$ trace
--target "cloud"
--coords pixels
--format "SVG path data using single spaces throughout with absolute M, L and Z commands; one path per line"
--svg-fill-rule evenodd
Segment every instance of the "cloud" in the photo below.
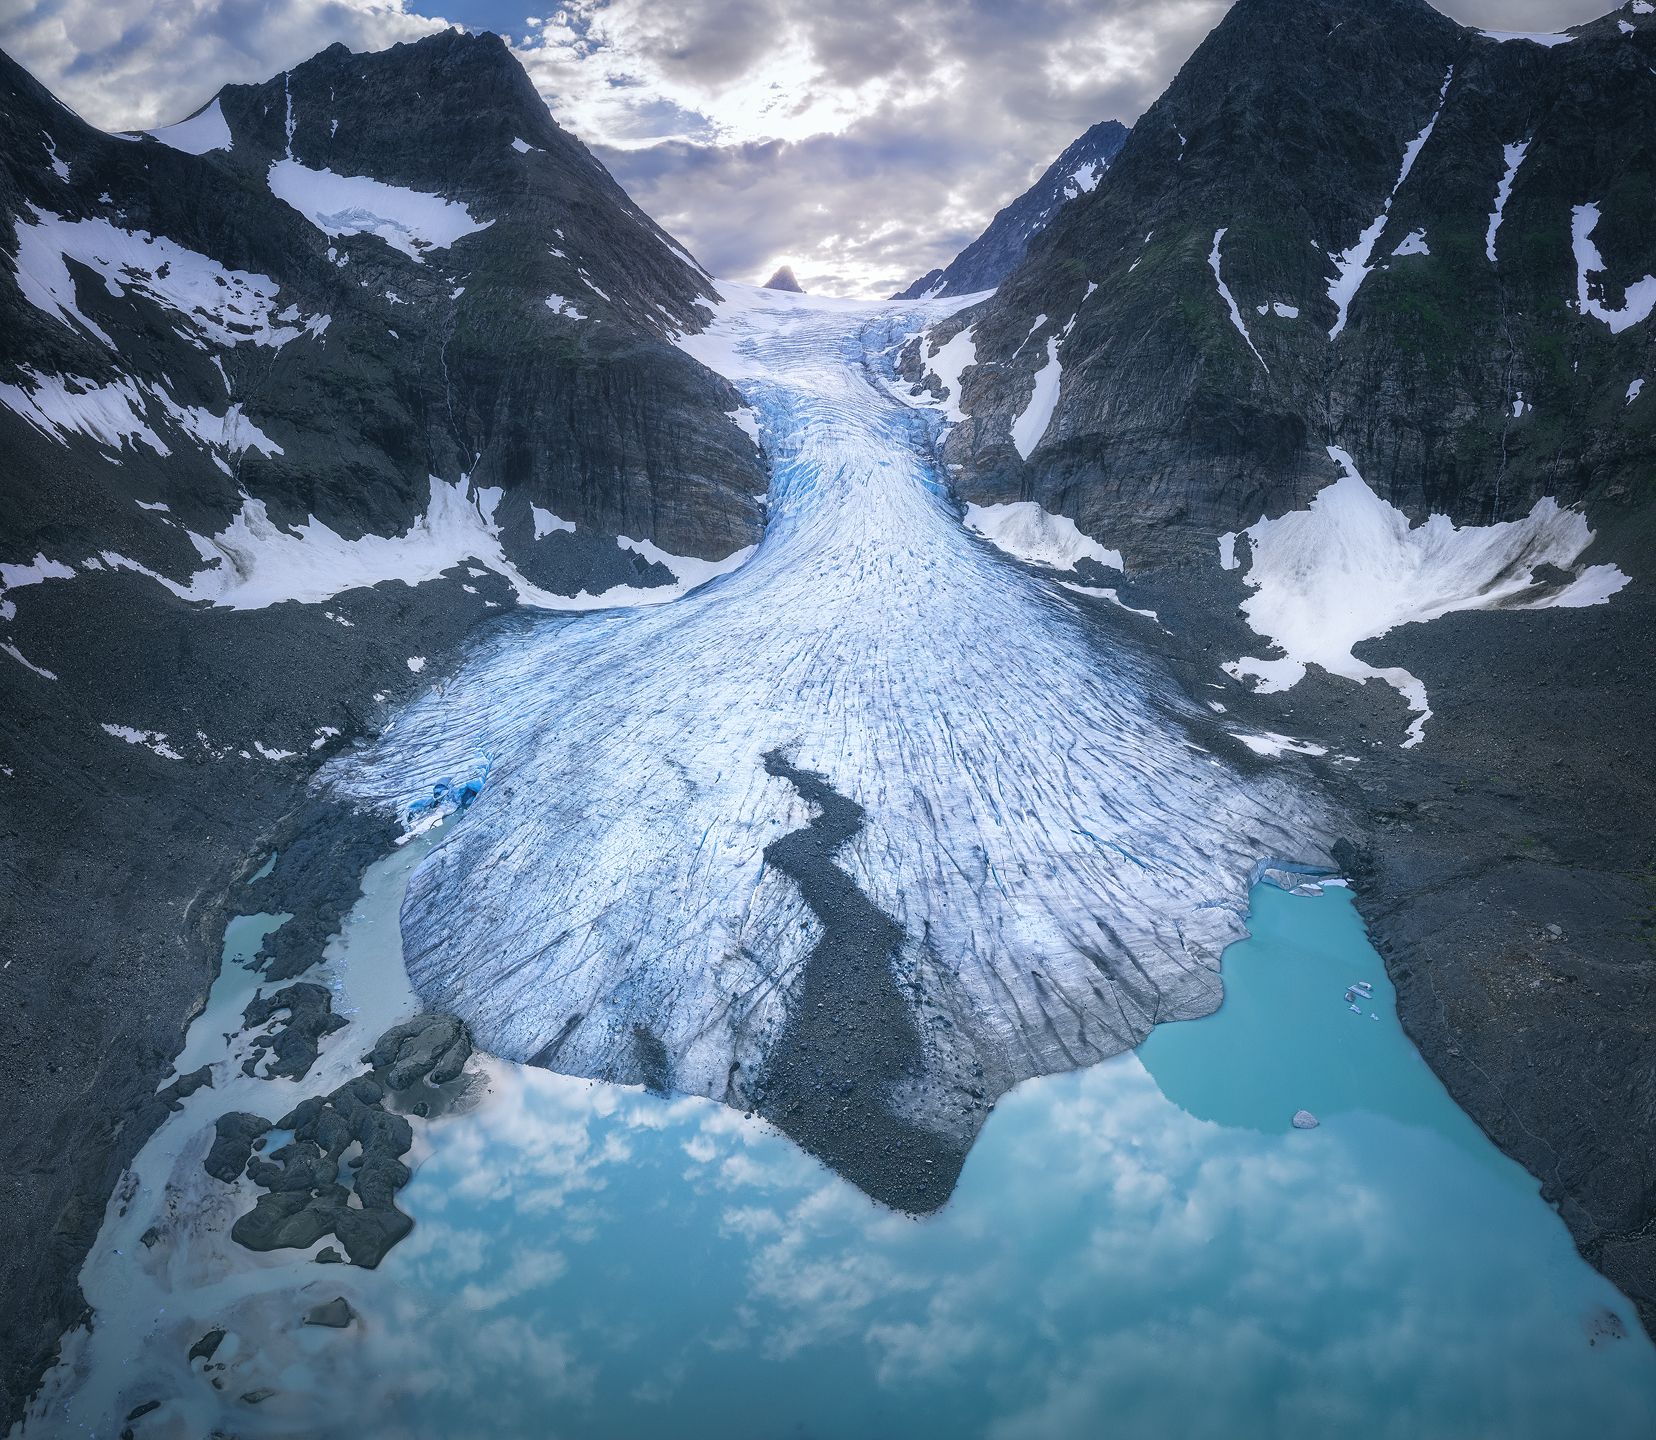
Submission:
M 518 54 L 558 119 L 595 149 L 644 208 L 688 245 L 717 275 L 762 280 L 778 263 L 792 263 L 807 289 L 831 293 L 885 294 L 952 256 L 1089 125 L 1107 117 L 1132 123 L 1229 7 L 1230 0 L 915 0 L 896 8 L 881 0 L 687 0 L 569 0 L 548 17 L 511 10 L 509 0 L 446 0 L 455 21 L 511 28 Z M 379 48 L 442 28 L 445 21 L 413 11 L 420 0 L 25 0 L 26 9 L 0 23 L 0 43 L 92 122 L 110 128 L 154 125 L 183 117 L 222 83 L 264 79 L 338 40 L 355 49 Z M 1442 7 L 1466 24 L 1504 28 L 1559 29 L 1609 8 L 1609 0 L 1457 0 Z
M 27 0 L 0 24 L 0 45 L 92 124 L 106 129 L 150 127 L 179 120 L 207 101 L 223 84 L 262 81 L 338 41 L 355 50 L 380 49 L 446 28 L 446 22 L 406 11 L 401 0 L 108 0 Z

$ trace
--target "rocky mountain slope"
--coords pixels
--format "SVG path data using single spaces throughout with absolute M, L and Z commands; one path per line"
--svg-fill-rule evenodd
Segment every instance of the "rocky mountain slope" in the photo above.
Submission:
M 151 1096 L 217 963 L 216 904 L 263 834 L 301 803 L 310 771 L 410 692 L 431 682 L 466 636 L 523 603 L 555 611 L 669 597 L 741 558 L 762 532 L 765 468 L 735 391 L 669 343 L 703 323 L 710 285 L 696 263 L 639 211 L 581 144 L 559 128 L 499 39 L 448 34 L 372 56 L 334 48 L 260 86 L 231 86 L 188 121 L 144 137 L 93 131 L 7 59 L 0 58 L 0 832 L 3 1233 L 0 1410 L 9 1415 L 76 1310 L 73 1276 L 122 1167 L 162 1110 Z M 310 855 L 295 841 L 282 868 L 314 879 L 296 945 L 318 947 L 361 871 L 351 854 Z
M 1098 188 L 1063 208 L 991 300 L 935 327 L 907 356 L 907 374 L 960 416 L 944 447 L 960 496 L 988 515 L 1036 505 L 1122 555 L 1121 603 L 1156 610 L 1194 691 L 1328 752 L 1314 764 L 1369 825 L 1347 854 L 1361 905 L 1397 978 L 1406 1024 L 1458 1100 L 1541 1181 L 1590 1258 L 1656 1317 L 1656 1051 L 1650 887 L 1656 868 L 1656 788 L 1649 756 L 1656 522 L 1653 310 L 1656 306 L 1656 14 L 1639 2 L 1561 36 L 1492 36 L 1459 26 L 1418 0 L 1240 0 L 1136 127 Z
M 1069 145 L 1030 188 L 998 212 L 983 232 L 945 267 L 930 271 L 893 298 L 903 299 L 968 295 L 994 288 L 1022 259 L 1032 241 L 1068 202 L 1095 189 L 1130 134 L 1119 121 L 1107 120 L 1095 124 Z

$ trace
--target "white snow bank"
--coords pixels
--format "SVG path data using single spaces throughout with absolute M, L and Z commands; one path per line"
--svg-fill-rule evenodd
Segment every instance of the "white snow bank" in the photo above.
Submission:
M 15 603 L 7 598 L 7 592 L 54 579 L 74 579 L 75 571 L 67 565 L 49 559 L 40 552 L 32 561 L 23 563 L 0 563 L 0 619 L 10 620 L 16 617 Z
M 1594 203 L 1574 207 L 1572 225 L 1572 240 L 1577 266 L 1578 307 L 1583 315 L 1590 315 L 1606 324 L 1614 335 L 1648 319 L 1656 305 L 1656 276 L 1647 275 L 1627 287 L 1622 306 L 1613 310 L 1602 301 L 1602 283 L 1588 278 L 1605 270 L 1605 261 L 1590 237 L 1600 218 L 1599 207 Z
M 194 155 L 200 155 L 217 150 L 230 150 L 233 145 L 232 135 L 222 112 L 220 101 L 216 98 L 194 116 L 178 123 L 146 132 L 153 138 L 177 150 Z
M 1613 565 L 1589 566 L 1560 590 L 1536 582 L 1534 571 L 1545 564 L 1569 569 L 1594 537 L 1583 516 L 1543 498 L 1526 519 L 1457 528 L 1445 515 L 1434 515 L 1418 527 L 1369 488 L 1346 451 L 1329 446 L 1329 457 L 1342 468 L 1342 478 L 1316 494 L 1308 508 L 1250 526 L 1251 562 L 1244 580 L 1256 592 L 1241 606 L 1252 628 L 1284 653 L 1277 659 L 1242 658 L 1223 667 L 1236 678 L 1252 677 L 1262 692 L 1292 688 L 1311 665 L 1359 682 L 1377 678 L 1399 690 L 1414 713 L 1404 747 L 1420 744 L 1430 711 L 1423 683 L 1401 667 L 1377 668 L 1353 657 L 1352 648 L 1400 625 L 1425 621 L 1460 610 L 1572 608 L 1604 602 L 1630 579 Z
M 1159 617 L 1156 611 L 1129 606 L 1120 596 L 1118 591 L 1113 588 L 1086 586 L 1072 581 L 1060 581 L 1062 588 L 1087 597 L 1103 599 L 1130 613 L 1144 617 L 1159 624 Z
M 446 249 L 465 236 L 488 228 L 494 221 L 476 221 L 464 204 L 363 176 L 340 175 L 326 169 L 315 170 L 289 158 L 273 162 L 266 180 L 272 192 L 327 235 L 376 234 L 393 248 L 420 262 L 427 251 Z
M 1083 559 L 1091 559 L 1106 567 L 1124 570 L 1122 552 L 1105 548 L 1081 531 L 1072 519 L 1049 512 L 1032 500 L 988 505 L 967 504 L 963 518 L 965 525 L 1007 554 L 1021 560 L 1062 570 L 1070 570 Z
M 166 733 L 132 728 L 126 726 L 104 723 L 100 728 L 107 734 L 131 744 L 144 746 L 163 758 L 181 760 L 183 755 L 170 745 Z
M 174 332 L 200 348 L 206 340 L 229 346 L 245 342 L 278 347 L 306 332 L 320 334 L 327 318 L 302 319 L 294 306 L 276 316 L 277 282 L 265 276 L 232 270 L 165 237 L 122 229 L 101 218 L 69 219 L 30 205 L 25 206 L 33 221 L 20 215 L 16 222 L 18 284 L 25 298 L 36 308 L 70 326 L 78 326 L 115 350 L 114 340 L 78 308 L 75 283 L 66 262 L 72 259 L 101 275 L 110 296 L 141 295 L 174 313 Z
M 667 552 L 648 540 L 618 536 L 615 543 L 622 549 L 637 554 L 649 562 L 663 566 L 671 572 L 683 590 L 693 589 L 721 575 L 730 573 L 751 557 L 756 547 L 747 547 L 721 560 L 709 560 Z
M 573 533 L 576 529 L 575 524 L 559 517 L 552 512 L 531 504 L 531 510 L 534 538 L 540 539 L 557 532 Z
M 922 353 L 925 358 L 926 373 L 936 380 L 943 391 L 943 400 L 939 407 L 951 423 L 958 423 L 966 417 L 960 405 L 962 373 L 976 364 L 974 325 L 967 325 L 934 352 L 930 351 L 929 331 L 922 339 Z
M 1523 41 L 1549 48 L 1573 41 L 1576 37 L 1567 34 L 1551 33 L 1500 31 L 1486 29 L 1479 31 L 1484 37 L 1500 43 Z
M 1014 418 L 1011 428 L 1011 440 L 1021 458 L 1026 460 L 1043 438 L 1050 423 L 1058 400 L 1062 374 L 1062 368 L 1058 353 L 1059 337 L 1050 337 L 1047 342 L 1047 359 L 1036 375 L 1031 395 L 1021 412 Z
M 1283 754 L 1289 752 L 1318 756 L 1327 755 L 1327 748 L 1314 743 L 1281 735 L 1274 732 L 1252 733 L 1232 732 L 1235 738 L 1256 754 L 1270 758 L 1279 758 Z
M 1215 231 L 1211 252 L 1208 258 L 1220 296 L 1227 306 L 1232 323 L 1268 374 L 1269 368 L 1252 341 L 1235 298 L 1223 279 L 1221 264 L 1221 242 L 1229 227 L 1221 227 Z
M 657 603 L 676 598 L 713 575 L 738 567 L 752 552 L 744 549 L 719 562 L 687 562 L 678 584 L 653 588 L 617 586 L 598 594 L 557 595 L 532 584 L 506 557 L 493 516 L 502 491 L 472 488 L 465 477 L 450 484 L 432 477 L 428 508 L 402 535 L 384 536 L 371 534 L 349 541 L 313 517 L 287 532 L 270 520 L 264 502 L 249 498 L 227 529 L 212 537 L 189 536 L 207 566 L 184 586 L 153 576 L 180 597 L 238 609 L 256 609 L 287 601 L 316 604 L 349 590 L 394 580 L 411 586 L 435 579 L 469 559 L 503 576 L 513 587 L 521 604 L 541 609 L 568 611 Z
M 1528 150 L 1530 140 L 1504 145 L 1503 154 L 1505 169 L 1498 186 L 1486 234 L 1486 257 L 1492 264 L 1497 261 L 1496 238 L 1504 217 L 1504 209 L 1511 195 L 1516 176 Z
M 1372 270 L 1373 251 L 1388 221 L 1393 202 L 1430 137 L 1443 110 L 1455 68 L 1451 65 L 1447 70 L 1440 92 L 1438 105 L 1422 130 L 1406 147 L 1399 174 L 1379 214 L 1348 249 L 1338 254 L 1329 253 L 1337 273 L 1328 283 L 1328 295 L 1337 307 L 1337 319 L 1329 333 L 1329 340 L 1335 340 L 1345 327 L 1350 306 L 1364 281 Z
M 79 377 L 44 374 L 25 367 L 23 385 L 0 384 L 0 402 L 48 438 L 67 445 L 72 434 L 82 434 L 113 450 L 143 444 L 163 458 L 173 453 L 152 425 L 148 407 L 153 403 L 180 428 L 203 445 L 236 455 L 252 447 L 267 455 L 282 453 L 281 448 L 243 415 L 240 405 L 231 405 L 221 416 L 204 407 L 180 405 L 163 387 L 121 376 L 104 385 Z

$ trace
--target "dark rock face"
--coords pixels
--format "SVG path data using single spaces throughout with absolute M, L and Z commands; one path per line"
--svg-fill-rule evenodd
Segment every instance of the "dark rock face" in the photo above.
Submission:
M 1398 986 L 1404 1024 L 1460 1103 L 1544 1184 L 1586 1254 L 1656 1320 L 1656 1042 L 1649 1028 L 1656 964 L 1648 918 L 1656 807 L 1643 737 L 1656 697 L 1650 666 L 1656 621 L 1648 580 L 1656 554 L 1656 410 L 1637 382 L 1650 373 L 1650 323 L 1624 308 L 1656 264 L 1656 161 L 1644 139 L 1656 123 L 1656 20 L 1629 8 L 1576 30 L 1568 44 L 1497 43 L 1412 0 L 1240 0 L 1135 129 L 1098 189 L 1063 207 L 992 300 L 937 329 L 928 351 L 970 325 L 977 359 L 960 386 L 966 416 L 945 444 L 963 499 L 1037 502 L 1125 552 L 1136 598 L 1182 636 L 1193 686 L 1221 680 L 1218 664 L 1266 644 L 1233 611 L 1248 591 L 1217 565 L 1216 536 L 1304 506 L 1335 477 L 1324 447 L 1345 448 L 1375 492 L 1416 523 L 1435 512 L 1478 526 L 1523 517 L 1544 495 L 1583 509 L 1597 537 L 1584 562 L 1614 562 L 1635 579 L 1606 606 L 1453 616 L 1397 629 L 1359 651 L 1371 665 L 1403 665 L 1426 682 L 1435 712 L 1423 747 L 1403 753 L 1368 738 L 1378 689 L 1311 677 L 1286 697 L 1250 700 L 1285 729 L 1364 757 L 1327 781 L 1368 824 L 1345 851 L 1359 903 Z M 1056 336 L 1061 388 L 1050 423 L 1024 459 L 1011 438 Z M 1359 283 L 1331 294 L 1333 279 L 1379 221 Z M 1586 205 L 1602 271 L 1578 260 Z
M 766 283 L 763 288 L 786 291 L 794 293 L 804 293 L 792 270 L 791 266 L 781 265 Z
M 1094 124 L 1065 150 L 1029 189 L 997 213 L 990 225 L 947 266 L 927 273 L 894 298 L 911 299 L 929 296 L 967 295 L 995 288 L 1020 263 L 1032 241 L 1069 202 L 1094 190 L 1130 135 L 1128 129 L 1113 119 Z
M 0 69 L 0 634 L 0 706 L 0 874 L 0 1043 L 8 1057 L 0 1097 L 34 1117 L 0 1135 L 1 1416 L 9 1421 L 80 1307 L 72 1282 L 119 1172 L 166 1107 L 153 1093 L 218 963 L 224 890 L 250 853 L 302 799 L 313 765 L 376 726 L 386 707 L 438 678 L 468 637 L 512 608 L 524 584 L 564 595 L 673 578 L 615 539 L 651 540 L 669 554 L 721 558 L 759 537 L 765 474 L 759 451 L 729 416 L 736 393 L 668 343 L 703 322 L 707 277 L 626 196 L 582 145 L 556 125 L 499 39 L 451 34 L 369 56 L 334 48 L 264 85 L 228 87 L 216 103 L 230 148 L 209 148 L 213 135 L 117 138 L 90 129 L 4 56 Z M 354 895 L 362 856 L 383 852 L 380 822 L 344 819 L 327 832 L 351 853 L 306 855 L 305 825 L 251 907 L 294 911 L 263 957 L 273 983 L 298 977 Z M 287 585 L 299 573 L 338 573 L 361 536 L 424 538 L 461 526 L 469 537 L 405 576 L 325 595 Z M 201 601 L 262 573 L 276 588 L 226 605 Z M 421 238 L 431 213 L 477 228 Z M 296 209 L 271 188 L 297 174 Z M 350 204 L 324 187 L 356 183 Z

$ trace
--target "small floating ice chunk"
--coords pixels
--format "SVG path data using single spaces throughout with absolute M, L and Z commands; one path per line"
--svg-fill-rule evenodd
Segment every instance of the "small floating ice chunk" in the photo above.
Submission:
M 1311 1112 L 1301 1108 L 1295 1112 L 1292 1118 L 1292 1127 L 1299 1130 L 1311 1130 L 1319 1127 L 1321 1121 Z
M 1108 568 L 1124 570 L 1122 552 L 1106 548 L 1079 530 L 1072 518 L 1050 513 L 1033 500 L 989 505 L 968 504 L 963 517 L 964 525 L 1013 558 L 1061 570 L 1071 570 L 1083 559 L 1091 559 Z

